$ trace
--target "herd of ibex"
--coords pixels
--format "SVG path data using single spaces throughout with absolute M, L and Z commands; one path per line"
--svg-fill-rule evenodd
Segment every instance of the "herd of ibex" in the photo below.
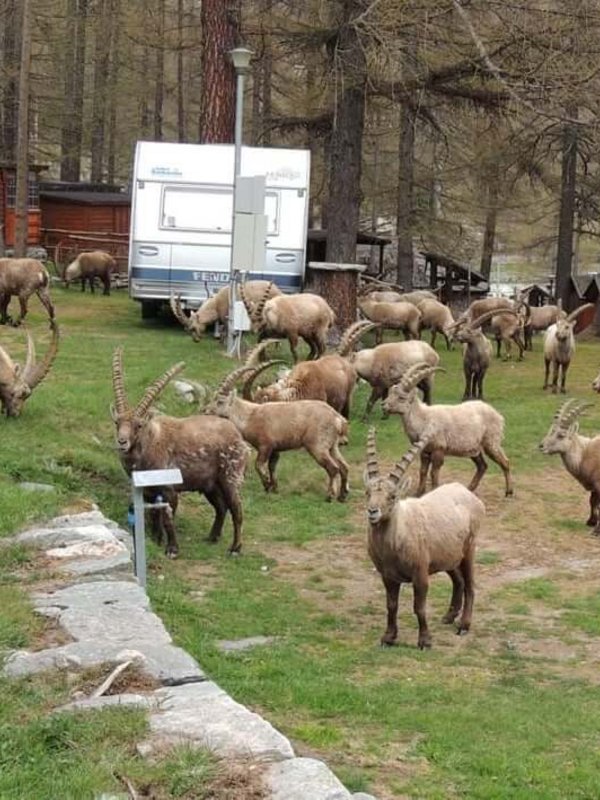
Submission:
M 165 501 L 152 506 L 152 530 L 159 540 L 166 536 L 166 553 L 173 558 L 179 551 L 174 521 L 179 492 L 200 492 L 208 501 L 216 514 L 207 538 L 218 541 L 228 512 L 233 522 L 232 554 L 241 551 L 243 519 L 241 493 L 252 448 L 256 453 L 255 469 L 266 492 L 278 492 L 276 469 L 281 452 L 304 449 L 327 474 L 327 500 L 345 501 L 349 492 L 349 467 L 339 448 L 348 442 L 353 391 L 360 379 L 372 387 L 363 418 L 367 419 L 376 401 L 381 399 L 384 415 L 399 414 L 410 446 L 385 478 L 380 475 L 373 428 L 369 430 L 365 476 L 369 554 L 383 581 L 387 596 L 387 626 L 381 642 L 389 646 L 397 640 L 398 597 L 401 583 L 412 583 L 420 649 L 432 645 L 425 612 L 429 575 L 444 570 L 452 580 L 452 598 L 443 622 L 450 624 L 458 618 L 457 633 L 469 631 L 473 609 L 476 536 L 486 510 L 474 493 L 487 469 L 486 455 L 499 465 L 504 474 L 506 497 L 513 494 L 511 468 L 503 447 L 504 417 L 483 398 L 484 378 L 494 357 L 488 330 L 497 343 L 496 354 L 508 358 L 515 343 L 521 360 L 532 347 L 532 333 L 545 330 L 543 353 L 545 368 L 544 389 L 566 392 L 566 374 L 575 350 L 575 335 L 591 323 L 596 308 L 589 303 L 568 314 L 559 305 L 532 309 L 525 301 L 490 298 L 475 301 L 457 317 L 430 291 L 403 293 L 396 287 L 364 282 L 356 301 L 362 317 L 338 335 L 338 346 L 326 351 L 336 316 L 329 304 L 317 294 L 283 295 L 272 282 L 248 280 L 239 292 L 259 344 L 248 353 L 244 364 L 227 374 L 198 413 L 182 418 L 159 414 L 153 407 L 159 395 L 185 365 L 178 362 L 149 386 L 134 407 L 126 397 L 122 348 L 115 349 L 112 365 L 114 403 L 111 409 L 120 460 L 125 471 L 178 467 L 182 471 L 183 485 L 152 490 L 147 500 L 160 493 Z M 0 323 L 12 322 L 7 312 L 11 297 L 19 298 L 20 314 L 13 325 L 24 322 L 29 296 L 36 293 L 48 313 L 51 337 L 42 361 L 36 362 L 33 336 L 26 330 L 27 352 L 22 368 L 0 345 L 0 406 L 8 418 L 20 416 L 25 402 L 50 370 L 58 354 L 59 330 L 49 292 L 50 278 L 42 263 L 33 259 L 0 259 Z M 600 536 L 600 436 L 589 438 L 578 434 L 577 420 L 588 404 L 569 400 L 562 405 L 540 447 L 545 454 L 559 453 L 567 469 L 591 495 L 589 523 Z M 465 386 L 461 404 L 433 405 L 433 376 L 442 369 L 434 344 L 439 333 L 450 350 L 455 342 L 462 345 Z M 178 297 L 170 298 L 173 315 L 197 342 L 212 323 L 227 327 L 230 297 L 228 286 L 187 315 Z M 63 272 L 64 284 L 80 279 L 83 290 L 98 277 L 108 295 L 115 259 L 100 251 L 80 254 Z M 447 456 L 470 458 L 477 469 L 468 487 L 456 482 L 440 485 L 440 470 Z M 416 498 L 407 498 L 409 486 L 404 474 L 417 456 L 421 463 Z M 287 339 L 294 364 L 290 370 L 281 358 L 268 357 L 267 351 Z M 258 377 L 277 365 L 281 368 L 276 379 L 256 386 Z M 383 343 L 384 330 L 402 331 L 404 340 Z M 308 361 L 299 361 L 298 346 L 301 339 L 309 346 Z M 375 338 L 374 346 L 362 347 L 360 341 L 367 333 Z M 421 340 L 421 332 L 431 330 L 431 345 Z M 600 393 L 600 374 L 592 386 Z

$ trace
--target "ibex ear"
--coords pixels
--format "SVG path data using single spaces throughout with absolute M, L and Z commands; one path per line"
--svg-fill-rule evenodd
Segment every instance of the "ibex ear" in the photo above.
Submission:
M 109 409 L 110 407 L 110 414 L 112 419 L 115 424 L 118 420 L 118 418 L 115 407 L 113 403 L 111 403 Z
M 22 372 L 22 367 L 19 363 L 15 363 L 14 366 L 14 375 L 17 376 L 21 374 Z
M 577 434 L 579 430 L 579 424 L 580 423 L 576 422 L 570 426 L 569 430 L 569 434 Z
M 409 495 L 412 490 L 413 482 L 410 477 L 404 477 L 400 483 L 397 490 L 397 496 L 401 497 L 405 497 Z
M 369 489 L 371 485 L 371 481 L 369 477 L 367 468 L 366 467 L 363 471 L 363 483 L 364 487 L 368 490 Z

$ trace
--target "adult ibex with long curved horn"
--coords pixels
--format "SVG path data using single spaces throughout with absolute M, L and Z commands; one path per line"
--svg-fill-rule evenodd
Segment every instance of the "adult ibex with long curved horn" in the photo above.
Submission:
M 588 437 L 578 434 L 579 426 L 577 420 L 592 404 L 571 399 L 565 402 L 556 413 L 549 430 L 539 446 L 544 454 L 559 454 L 567 471 L 590 493 L 589 499 L 590 513 L 586 524 L 594 528 L 593 535 L 600 536 L 600 436 Z
M 25 364 L 23 368 L 12 360 L 4 348 L 0 347 L 0 404 L 6 416 L 19 417 L 25 402 L 49 372 L 58 352 L 59 336 L 59 329 L 55 321 L 51 320 L 50 324 L 52 335 L 49 347 L 42 361 L 36 362 L 35 346 L 31 334 L 27 330 L 27 352 Z
M 122 351 L 119 347 L 114 353 L 112 365 L 113 388 L 115 401 L 111 414 L 116 427 L 116 440 L 121 461 L 128 475 L 133 470 L 151 470 L 179 467 L 184 482 L 178 487 L 163 487 L 152 492 L 155 497 L 159 492 L 168 504 L 168 509 L 158 509 L 152 521 L 159 541 L 166 532 L 166 554 L 174 558 L 179 551 L 174 524 L 174 517 L 178 503 L 178 493 L 196 491 L 204 495 L 215 511 L 215 518 L 208 537 L 209 541 L 217 541 L 220 537 L 227 511 L 231 514 L 233 525 L 233 541 L 229 552 L 238 552 L 241 548 L 242 524 L 242 507 L 240 493 L 247 463 L 248 449 L 234 425 L 226 420 L 211 415 L 197 415 L 179 418 L 154 414 L 151 407 L 172 378 L 184 368 L 183 362 L 174 365 L 148 387 L 135 407 L 130 407 L 125 390 L 122 360 Z
M 402 499 L 408 488 L 404 476 L 413 459 L 426 445 L 425 439 L 418 439 L 385 478 L 380 476 L 376 450 L 375 429 L 371 428 L 368 435 L 367 452 L 367 466 L 364 479 L 367 494 L 368 552 L 384 583 L 387 597 L 387 627 L 380 643 L 393 646 L 397 638 L 397 617 L 399 593 L 402 583 L 413 583 L 414 609 L 419 625 L 418 648 L 429 648 L 431 643 L 426 614 L 426 603 L 430 574 L 446 571 L 452 580 L 453 588 L 450 605 L 442 621 L 451 625 L 460 614 L 457 634 L 467 633 L 471 623 L 474 595 L 474 569 L 476 536 L 485 512 L 484 504 L 460 483 L 444 484 L 421 498 Z
M 418 489 L 418 495 L 425 493 L 427 474 L 431 466 L 432 488 L 439 486 L 439 472 L 447 455 L 471 458 L 476 466 L 476 472 L 468 488 L 474 492 L 487 468 L 484 453 L 500 466 L 504 474 L 507 496 L 512 495 L 513 491 L 509 462 L 502 448 L 504 417 L 490 405 L 479 400 L 471 400 L 455 406 L 445 405 L 426 405 L 419 398 L 416 387 L 423 377 L 441 368 L 422 363 L 411 366 L 396 385 L 392 386 L 383 405 L 389 413 L 401 415 L 403 426 L 411 443 L 423 438 L 427 441 L 421 455 L 420 483 Z

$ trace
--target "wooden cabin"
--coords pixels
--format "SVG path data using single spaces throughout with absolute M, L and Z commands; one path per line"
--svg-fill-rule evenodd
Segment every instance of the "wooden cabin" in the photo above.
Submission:
M 425 266 L 422 283 L 413 288 L 426 288 L 439 294 L 441 301 L 446 304 L 457 314 L 467 308 L 473 300 L 477 299 L 487 294 L 489 290 L 489 283 L 483 275 L 445 255 L 425 251 L 421 253 L 425 260 Z
M 3 232 L 4 244 L 6 248 L 13 248 L 15 244 L 15 235 L 16 219 L 15 214 L 16 192 L 16 166 L 12 164 L 0 164 L 0 221 L 3 221 Z M 39 173 L 45 170 L 47 166 L 37 165 L 30 165 L 28 181 L 28 227 L 27 246 L 39 245 L 41 241 L 41 212 L 39 200 Z
M 79 251 L 99 249 L 109 252 L 117 259 L 121 271 L 126 270 L 128 250 L 131 198 L 117 186 L 82 182 L 72 183 L 55 181 L 43 183 L 40 188 L 40 199 L 43 243 L 52 259 L 60 265 L 70 261 Z

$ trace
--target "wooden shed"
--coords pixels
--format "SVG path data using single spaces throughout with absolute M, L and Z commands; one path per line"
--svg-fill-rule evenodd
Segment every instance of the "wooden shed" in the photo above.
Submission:
M 76 184 L 55 182 L 42 184 L 40 188 L 40 203 L 42 219 L 42 241 L 52 259 L 59 263 L 64 263 L 80 250 L 100 249 L 108 251 L 116 257 L 122 270 L 127 262 L 131 198 L 127 193 L 119 191 L 119 187 L 85 183 Z
M 426 251 L 421 253 L 425 259 L 425 285 L 414 288 L 428 288 L 435 292 L 439 292 L 441 301 L 450 306 L 454 312 L 459 312 L 466 308 L 472 300 L 488 293 L 489 289 L 489 284 L 486 278 L 478 272 L 444 255 Z
M 5 247 L 12 248 L 15 244 L 15 234 L 16 168 L 14 164 L 0 164 L 0 223 L 3 223 L 3 235 Z M 28 180 L 28 230 L 27 245 L 32 246 L 39 245 L 41 241 L 41 212 L 39 200 L 39 173 L 45 170 L 47 166 L 37 165 L 30 165 Z

